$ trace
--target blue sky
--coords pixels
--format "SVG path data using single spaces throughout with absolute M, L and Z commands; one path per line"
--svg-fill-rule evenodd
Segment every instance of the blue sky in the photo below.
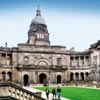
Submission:
M 88 49 L 91 44 L 99 40 L 100 34 L 100 0 L 39 0 L 40 7 L 41 11 L 42 11 L 42 15 L 46 21 L 50 35 L 51 46 L 52 45 L 63 45 L 67 47 L 67 49 L 70 49 L 71 47 L 75 47 L 77 51 L 78 50 L 82 50 Z M 35 16 L 37 7 L 37 2 L 38 0 L 0 0 L 0 46 L 4 46 L 5 42 L 8 42 L 8 46 L 13 47 L 13 46 L 16 47 L 18 43 L 24 43 L 26 42 L 28 38 L 27 33 L 29 29 L 29 26 L 32 20 Z

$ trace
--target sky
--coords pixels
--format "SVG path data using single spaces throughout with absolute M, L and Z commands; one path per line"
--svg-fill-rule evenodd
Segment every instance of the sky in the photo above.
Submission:
M 61 45 L 66 46 L 66 50 L 70 50 L 70 48 L 74 47 L 76 51 L 82 51 L 87 50 L 90 46 L 92 44 L 96 42 L 100 39 L 100 0 L 39 0 L 40 9 L 41 9 L 42 16 L 46 21 L 47 27 L 48 25 L 48 30 L 50 34 L 50 39 L 51 45 Z M 28 39 L 28 35 L 27 33 L 29 29 L 29 27 L 33 18 L 35 17 L 38 3 L 38 0 L 0 0 L 0 46 L 5 46 L 5 42 L 9 43 L 8 44 L 8 47 L 15 47 L 20 43 L 26 43 Z

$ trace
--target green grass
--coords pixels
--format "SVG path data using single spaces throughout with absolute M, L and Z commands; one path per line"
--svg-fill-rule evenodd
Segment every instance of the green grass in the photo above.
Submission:
M 62 90 L 61 95 L 63 97 L 68 98 L 72 100 L 100 100 L 100 90 L 94 89 L 85 88 L 73 87 L 61 87 Z M 45 91 L 45 87 L 38 87 L 37 89 Z M 50 93 L 52 91 L 52 87 L 49 87 Z

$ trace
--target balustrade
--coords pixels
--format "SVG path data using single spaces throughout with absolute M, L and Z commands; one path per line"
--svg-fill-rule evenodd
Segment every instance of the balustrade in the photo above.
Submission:
M 8 97 L 6 96 L 12 97 L 18 100 L 44 100 L 46 99 L 41 98 L 41 92 L 35 93 L 29 92 L 31 91 L 26 90 L 21 87 L 11 83 L 0 83 L 0 97 L 3 97 L 1 96 L 6 97 Z M 2 92 L 3 90 L 3 94 Z

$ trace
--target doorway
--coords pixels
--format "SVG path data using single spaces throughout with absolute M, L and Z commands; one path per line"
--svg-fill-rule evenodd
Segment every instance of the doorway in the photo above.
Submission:
M 26 73 L 23 78 L 24 84 L 24 86 L 27 86 L 29 82 L 28 83 L 29 79 L 29 77 Z
M 60 84 L 61 82 L 61 75 L 58 75 L 57 78 L 57 84 Z
M 43 73 L 39 75 L 39 83 L 42 84 L 46 84 L 46 78 L 47 78 L 45 74 Z

